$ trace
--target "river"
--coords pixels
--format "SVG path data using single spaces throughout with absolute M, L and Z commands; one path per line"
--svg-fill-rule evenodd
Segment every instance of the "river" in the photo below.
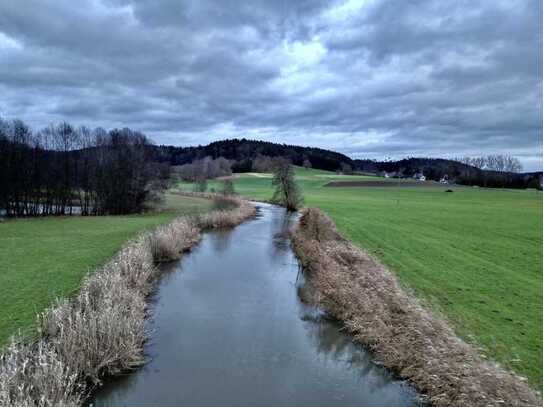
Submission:
M 372 363 L 371 355 L 341 331 L 341 325 L 313 307 L 300 302 L 296 290 L 303 281 L 299 274 L 298 264 L 285 233 L 297 218 L 272 205 L 260 204 L 257 218 L 232 229 L 205 233 L 201 242 L 179 262 L 168 266 L 153 297 L 152 318 L 149 323 L 152 334 L 146 349 L 150 361 L 141 369 L 111 381 L 96 394 L 90 406 L 235 406 L 348 406 L 385 407 L 418 405 L 416 393 L 405 383 L 396 379 L 384 369 Z

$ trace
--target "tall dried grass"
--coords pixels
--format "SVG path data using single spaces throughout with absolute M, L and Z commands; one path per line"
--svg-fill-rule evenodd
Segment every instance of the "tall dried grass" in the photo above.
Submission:
M 219 196 L 214 199 L 220 202 L 222 207 L 223 205 L 230 209 L 225 209 L 215 210 L 197 217 L 196 220 L 199 228 L 204 229 L 223 228 L 232 227 L 255 215 L 256 211 L 255 207 L 249 203 L 241 199 L 235 197 Z
M 105 377 L 135 368 L 145 362 L 144 345 L 147 338 L 145 319 L 147 315 L 147 298 L 159 273 L 156 263 L 178 259 L 183 251 L 187 250 L 199 241 L 201 229 L 237 225 L 255 214 L 255 207 L 236 198 L 227 198 L 232 205 L 232 209 L 216 211 L 195 218 L 181 217 L 155 231 L 140 236 L 125 246 L 110 262 L 86 278 L 78 295 L 72 300 L 58 300 L 56 304 L 38 317 L 39 340 L 33 344 L 15 340 L 0 357 L 0 406 L 42 407 L 59 406 L 64 407 L 80 405 L 89 389 L 100 384 Z
M 445 321 L 425 309 L 402 289 L 391 272 L 375 261 L 372 257 L 341 237 L 332 221 L 318 209 L 306 209 L 302 215 L 299 226 L 293 236 L 294 249 L 308 275 L 304 296 L 321 305 L 334 316 L 343 321 L 356 340 L 370 348 L 383 364 L 411 382 L 437 406 L 541 406 L 542 402 L 526 383 L 525 379 L 507 371 L 494 363 L 484 360 L 473 347 L 459 339 Z
M 153 257 L 156 262 L 164 262 L 176 260 L 180 258 L 182 253 L 186 251 L 199 241 L 200 237 L 200 229 L 194 219 L 186 217 L 178 218 L 169 224 L 158 228 L 149 235 L 149 240 Z
M 0 406 L 32 407 L 71 407 L 81 405 L 83 388 L 79 385 L 77 372 L 72 371 L 60 360 L 52 347 L 42 339 L 34 344 L 29 344 L 14 340 L 0 357 Z

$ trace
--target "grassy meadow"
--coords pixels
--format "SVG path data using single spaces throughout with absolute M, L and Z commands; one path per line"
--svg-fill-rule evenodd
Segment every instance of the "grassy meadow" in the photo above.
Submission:
M 164 202 L 157 211 L 141 215 L 93 217 L 53 217 L 10 220 L 0 223 L 0 315 L 0 347 L 5 344 L 11 335 L 20 330 L 24 332 L 34 324 L 37 313 L 49 306 L 56 297 L 70 295 L 76 292 L 83 277 L 90 271 L 103 264 L 116 253 L 125 242 L 140 232 L 168 222 L 181 214 L 201 212 L 210 210 L 212 205 L 210 201 L 198 198 L 184 197 L 167 192 Z
M 330 180 L 372 180 L 370 177 L 340 176 L 322 171 L 300 169 L 296 173 L 305 198 L 305 205 L 322 209 L 330 215 L 345 236 L 378 258 L 395 272 L 402 283 L 426 303 L 449 319 L 460 336 L 482 347 L 486 354 L 512 369 L 527 376 L 534 387 L 543 390 L 543 214 L 543 193 L 532 191 L 498 190 L 452 186 L 454 193 L 445 193 L 450 186 L 397 186 L 397 180 L 388 180 L 392 187 L 324 187 Z M 272 194 L 270 174 L 243 174 L 235 178 L 235 190 L 243 196 L 264 200 L 270 199 Z M 221 189 L 219 181 L 209 183 L 209 188 Z

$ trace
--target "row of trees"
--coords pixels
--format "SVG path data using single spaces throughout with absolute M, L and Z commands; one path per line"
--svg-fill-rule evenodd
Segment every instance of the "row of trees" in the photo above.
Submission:
M 257 172 L 272 172 L 277 166 L 277 161 L 285 158 L 283 157 L 273 157 L 265 155 L 259 154 L 252 160 L 252 171 Z M 308 169 L 312 168 L 312 163 L 308 158 L 304 158 L 301 163 L 304 168 Z M 288 158 L 287 161 L 292 162 Z
M 85 215 L 126 214 L 141 211 L 150 200 L 155 199 L 169 176 L 169 167 L 156 164 L 150 160 L 149 140 L 144 134 L 127 129 L 116 129 L 108 132 L 101 128 L 91 129 L 84 127 L 76 128 L 67 123 L 60 123 L 35 132 L 21 120 L 4 121 L 0 119 L 0 209 L 8 216 L 64 215 L 79 213 Z
M 523 168 L 521 162 L 515 157 L 508 155 L 486 155 L 488 156 L 470 157 L 462 157 L 455 160 L 466 165 L 485 170 L 500 172 L 504 172 L 517 173 L 521 172 Z
M 455 178 L 458 183 L 470 185 L 477 185 L 487 187 L 529 187 L 530 183 L 526 178 L 518 175 L 523 169 L 521 162 L 515 157 L 508 155 L 497 154 L 491 155 L 472 157 L 461 157 L 456 159 L 456 161 L 465 165 L 467 167 Z
M 185 164 L 178 167 L 177 171 L 180 177 L 184 180 L 194 182 L 198 182 L 223 176 L 228 176 L 232 175 L 231 161 L 219 156 L 216 160 L 209 156 L 202 159 L 196 160 L 189 164 Z

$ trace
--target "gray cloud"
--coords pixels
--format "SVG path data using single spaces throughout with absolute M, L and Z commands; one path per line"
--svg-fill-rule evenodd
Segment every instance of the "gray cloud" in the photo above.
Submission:
M 403 1 L 388 0 L 286 1 L 137 0 L 27 1 L 5 0 L 0 5 L 0 115 L 21 118 L 38 128 L 58 120 L 103 127 L 127 126 L 147 132 L 156 142 L 180 145 L 202 143 L 225 137 L 247 137 L 332 148 L 356 157 L 382 158 L 421 155 L 449 156 L 501 152 L 516 154 L 530 170 L 543 169 L 543 2 L 538 0 L 462 1 L 419 0 Z

